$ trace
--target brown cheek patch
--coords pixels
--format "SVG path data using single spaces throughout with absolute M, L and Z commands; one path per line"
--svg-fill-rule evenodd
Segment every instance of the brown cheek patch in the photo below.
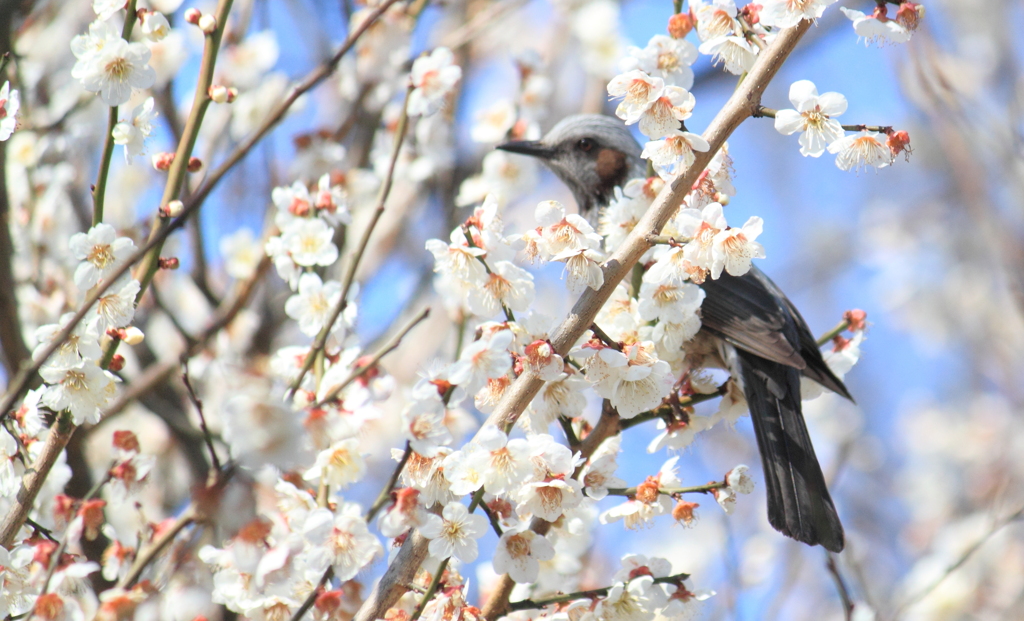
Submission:
M 623 184 L 625 180 L 626 168 L 626 156 L 620 151 L 608 148 L 603 148 L 598 153 L 596 163 L 596 170 L 599 177 L 604 185 L 610 187 Z

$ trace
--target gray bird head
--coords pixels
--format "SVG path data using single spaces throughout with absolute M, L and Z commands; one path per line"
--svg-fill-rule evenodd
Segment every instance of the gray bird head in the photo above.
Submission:
M 620 119 L 599 115 L 574 115 L 561 120 L 540 141 L 513 141 L 498 145 L 498 149 L 537 157 L 570 188 L 583 215 L 595 217 L 596 209 L 609 204 L 615 187 L 622 186 L 632 178 L 645 176 L 646 168 L 640 156 L 641 148 Z

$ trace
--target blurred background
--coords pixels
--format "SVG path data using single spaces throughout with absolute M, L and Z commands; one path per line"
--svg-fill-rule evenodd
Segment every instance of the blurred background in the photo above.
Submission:
M 893 126 L 910 132 L 913 155 L 879 171 L 842 172 L 831 157 L 803 158 L 794 136 L 780 136 L 769 119 L 750 119 L 729 140 L 737 192 L 725 211 L 734 226 L 754 214 L 765 219 L 763 269 L 788 293 L 817 335 L 831 329 L 849 308 L 865 309 L 869 324 L 860 362 L 846 378 L 856 406 L 829 394 L 804 404 L 812 435 L 848 535 L 848 547 L 836 562 L 859 619 L 1024 619 L 1024 321 L 1024 163 L 1022 159 L 1021 4 L 1004 0 L 925 0 L 926 17 L 909 44 L 881 46 L 859 43 L 849 21 L 833 5 L 802 42 L 766 92 L 764 106 L 786 109 L 789 84 L 805 78 L 850 100 L 843 123 Z M 416 22 L 394 19 L 372 33 L 377 38 L 310 95 L 225 180 L 201 211 L 200 222 L 172 242 L 184 266 L 156 282 L 164 308 L 147 307 L 149 356 L 171 359 L 181 347 L 170 316 L 196 331 L 207 318 L 212 299 L 231 282 L 221 255 L 222 239 L 245 228 L 261 238 L 272 188 L 332 172 L 347 185 L 356 235 L 362 230 L 394 132 L 399 70 L 421 51 L 447 44 L 464 68 L 459 97 L 436 124 L 421 121 L 403 156 L 401 174 L 362 272 L 358 335 L 369 347 L 426 304 L 443 310 L 431 287 L 433 261 L 423 242 L 442 238 L 469 213 L 457 199 L 501 135 L 480 142 L 480 117 L 519 97 L 521 65 L 546 77 L 529 120 L 544 131 L 568 113 L 612 111 L 604 89 L 627 45 L 644 46 L 652 35 L 665 33 L 671 1 L 454 0 L 426 6 Z M 824 552 L 786 539 L 768 527 L 760 486 L 728 517 L 706 496 L 692 530 L 662 519 L 650 530 L 628 531 L 619 523 L 595 529 L 581 588 L 604 586 L 626 551 L 666 557 L 676 571 L 692 573 L 692 588 L 717 591 L 702 609 L 706 619 L 842 619 L 843 605 Z M 106 109 L 96 101 L 81 102 L 66 69 L 73 60 L 66 43 L 93 19 L 88 3 L 22 2 L 12 14 L 20 80 L 40 93 L 5 152 L 13 216 L 33 240 L 65 238 L 82 227 L 83 206 L 95 170 Z M 211 163 L 248 133 L 288 87 L 329 56 L 346 31 L 356 4 L 320 0 L 239 0 L 222 70 L 242 92 L 233 109 L 212 107 L 196 152 Z M 134 425 L 152 440 L 144 449 L 158 454 L 153 515 L 178 511 L 192 481 L 182 472 L 202 473 L 171 395 L 129 406 L 68 450 L 76 485 L 87 490 L 91 470 L 107 464 L 102 429 Z M 169 151 L 191 97 L 201 43 L 185 32 L 154 55 L 160 127 L 147 152 Z M 760 464 L 748 418 L 731 430 L 718 425 L 679 455 L 679 476 L 689 486 L 717 479 L 739 462 L 749 464 L 759 484 Z M 163 181 L 144 158 L 128 166 L 117 151 L 107 212 L 119 229 L 143 231 Z M 280 329 L 287 288 L 271 273 L 240 329 L 241 351 L 266 357 L 281 345 L 299 342 L 296 330 Z M 436 312 L 384 365 L 402 384 L 454 350 L 457 326 L 450 313 Z M 573 201 L 554 176 L 515 159 L 505 218 L 508 231 L 532 228 L 533 208 L 539 200 Z M 687 127 L 701 132 L 737 83 L 703 56 L 695 66 L 697 107 Z M 670 455 L 646 453 L 654 425 L 625 433 L 619 475 L 632 485 L 655 473 Z M 555 265 L 537 277 L 538 306 L 556 318 L 572 305 Z M 64 302 L 44 293 L 21 291 L 26 324 L 30 327 Z M 213 363 L 199 379 L 216 427 L 226 398 Z M 389 472 L 387 448 L 400 442 L 384 425 L 372 445 L 371 471 Z M 376 495 L 382 475 L 347 495 L 366 504 Z M 180 1 L 151 2 L 181 23 Z M 492 576 L 481 562 L 471 580 L 485 590 Z M 840 4 L 870 13 L 874 3 L 843 0 Z M 129 373 L 150 362 L 131 359 Z

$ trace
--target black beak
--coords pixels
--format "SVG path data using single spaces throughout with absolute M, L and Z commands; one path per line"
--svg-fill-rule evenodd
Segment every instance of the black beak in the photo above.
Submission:
M 520 154 L 531 156 L 543 159 L 548 159 L 554 156 L 555 150 L 539 141 L 510 141 L 499 145 L 495 148 L 510 152 Z

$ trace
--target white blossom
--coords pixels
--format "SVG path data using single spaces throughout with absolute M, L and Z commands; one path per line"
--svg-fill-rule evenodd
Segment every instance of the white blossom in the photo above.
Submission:
M 440 108 L 445 98 L 461 78 L 461 69 L 454 61 L 454 56 L 448 48 L 438 47 L 430 55 L 417 58 L 413 65 L 410 76 L 411 85 L 415 88 L 409 95 L 408 110 L 409 115 L 427 115 L 432 114 Z
M 0 87 L 0 141 L 5 141 L 10 138 L 17 126 L 17 116 L 20 106 L 20 98 L 18 90 L 10 88 L 10 83 L 5 81 L 3 87 Z
M 640 70 L 636 69 L 616 76 L 609 82 L 607 89 L 609 95 L 614 98 L 623 97 L 623 101 L 616 107 L 616 115 L 628 124 L 636 123 L 648 109 L 662 94 L 665 88 L 664 82 L 661 78 L 653 77 Z
M 555 550 L 551 543 L 543 536 L 529 530 L 528 523 L 523 523 L 520 528 L 507 530 L 502 534 L 494 554 L 493 563 L 495 572 L 499 574 L 507 574 L 516 582 L 522 584 L 534 582 L 538 579 L 540 567 L 540 561 L 549 561 L 555 556 Z
M 781 29 L 788 28 L 794 26 L 804 19 L 813 21 L 821 17 L 825 9 L 836 0 L 763 0 L 759 15 L 761 24 Z
M 790 86 L 789 97 L 795 109 L 778 110 L 774 122 L 776 130 L 785 135 L 790 135 L 798 131 L 802 132 L 799 139 L 801 154 L 805 156 L 818 157 L 823 153 L 828 145 L 843 137 L 844 133 L 840 123 L 834 119 L 847 109 L 847 99 L 838 92 L 828 92 L 819 96 L 815 85 L 807 80 L 799 80 Z
M 599 349 L 589 360 L 586 367 L 587 379 L 594 383 L 595 391 L 601 396 L 608 399 L 622 418 L 628 419 L 657 406 L 670 392 L 673 380 L 670 365 L 657 358 L 652 341 L 628 345 L 621 351 L 608 347 Z
M 133 89 L 143 89 L 151 87 L 155 80 L 155 72 L 148 64 L 151 54 L 150 50 L 142 43 L 130 43 L 117 37 L 103 41 L 100 48 L 78 58 L 81 65 L 75 64 L 79 75 L 72 74 L 82 81 L 83 86 L 87 91 L 97 92 L 107 106 L 119 106 L 127 102 L 131 96 Z
M 84 291 L 103 281 L 123 264 L 136 250 L 134 243 L 129 237 L 117 237 L 116 230 L 110 224 L 100 223 L 93 227 L 87 233 L 77 233 L 70 238 L 69 245 L 72 256 L 76 259 L 82 261 L 76 268 L 74 276 L 75 284 Z
M 454 557 L 465 563 L 472 563 L 478 557 L 478 545 L 476 540 L 482 537 L 488 529 L 487 519 L 480 515 L 470 514 L 465 506 L 457 502 L 446 503 L 441 516 L 430 514 L 426 523 L 420 528 L 420 533 L 430 541 L 428 549 L 432 557 L 439 559 Z
M 892 163 L 893 157 L 890 149 L 886 146 L 884 135 L 867 129 L 860 132 L 847 135 L 829 145 L 828 151 L 837 155 L 836 166 L 842 170 L 853 170 L 857 171 L 868 168 L 884 168 Z
M 319 218 L 295 218 L 284 227 L 281 234 L 282 242 L 296 264 L 305 267 L 332 265 L 337 259 L 339 255 L 338 249 L 333 242 L 334 230 L 323 220 Z
M 143 153 L 145 140 L 152 133 L 152 121 L 158 115 L 154 110 L 154 99 L 150 96 L 141 104 L 133 108 L 130 119 L 116 124 L 112 133 L 115 144 L 124 146 L 125 161 L 130 164 L 133 157 Z
M 321 508 L 313 509 L 308 515 L 303 526 L 303 535 L 313 547 L 314 561 L 321 572 L 329 565 L 333 567 L 335 576 L 342 582 L 353 578 L 376 557 L 383 554 L 383 549 L 376 537 L 369 532 L 365 519 L 361 515 L 362 511 L 358 504 L 343 502 L 333 513 L 327 509 Z
M 114 395 L 114 381 L 108 373 L 98 367 L 94 362 L 86 361 L 80 365 L 69 369 L 49 368 L 45 367 L 40 370 L 40 374 L 47 385 L 39 402 L 55 411 L 69 410 L 76 425 L 98 422 L 101 408 L 107 404 Z
M 839 8 L 852 22 L 853 28 L 859 39 L 863 39 L 866 46 L 872 43 L 882 44 L 888 42 L 896 44 L 904 43 L 910 40 L 912 33 L 896 20 L 886 18 L 880 19 L 873 15 L 866 15 L 862 12 L 844 7 Z
M 361 442 L 356 438 L 350 438 L 335 443 L 329 448 L 318 453 L 314 465 L 305 472 L 303 478 L 308 481 L 320 480 L 334 489 L 344 488 L 361 479 L 366 469 L 366 464 L 361 449 Z
M 298 322 L 300 331 L 309 336 L 315 336 L 324 328 L 333 308 L 337 305 L 341 297 L 341 284 L 336 281 L 323 282 L 316 273 L 304 273 L 299 278 L 298 291 L 287 300 L 285 306 L 285 311 L 287 315 Z

